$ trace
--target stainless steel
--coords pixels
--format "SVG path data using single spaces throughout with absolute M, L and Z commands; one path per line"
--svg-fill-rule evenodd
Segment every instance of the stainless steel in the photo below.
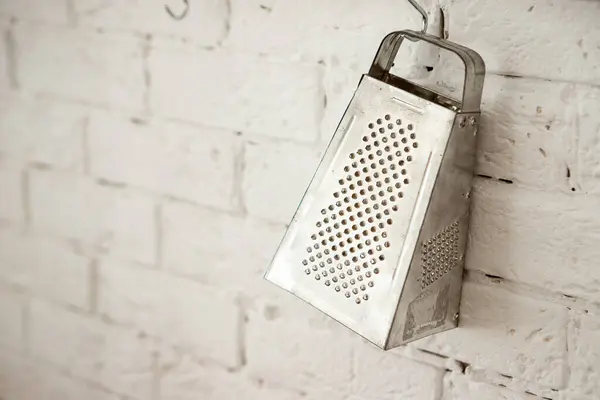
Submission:
M 462 271 L 467 234 L 471 184 L 474 165 L 475 136 L 479 119 L 479 109 L 485 69 L 483 61 L 474 51 L 432 36 L 411 31 L 399 31 L 389 35 L 383 40 L 368 74 L 363 76 L 279 247 L 265 276 L 270 281 L 301 298 L 383 349 L 387 349 L 456 326 L 462 279 Z M 451 99 L 390 74 L 389 69 L 404 38 L 424 41 L 454 52 L 465 63 L 465 84 L 462 101 Z

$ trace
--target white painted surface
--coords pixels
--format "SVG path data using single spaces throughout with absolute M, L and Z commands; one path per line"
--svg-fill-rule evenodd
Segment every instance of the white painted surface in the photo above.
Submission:
M 127 400 L 247 399 L 418 400 L 556 399 L 600 399 L 600 153 L 600 60 L 599 1 L 589 0 L 462 0 L 422 1 L 427 9 L 447 8 L 450 38 L 480 52 L 489 67 L 483 99 L 477 173 L 486 176 L 475 179 L 472 226 L 460 328 L 389 352 L 381 352 L 313 309 L 262 280 L 263 273 L 359 79 L 367 69 L 385 32 L 419 26 L 418 14 L 401 1 L 191 0 L 190 14 L 182 23 L 169 20 L 160 1 L 2 0 L 0 4 L 0 311 L 0 398 L 8 400 L 58 399 Z M 460 85 L 454 60 L 409 45 L 397 63 L 414 78 L 453 93 Z M 175 10 L 180 2 L 168 0 Z

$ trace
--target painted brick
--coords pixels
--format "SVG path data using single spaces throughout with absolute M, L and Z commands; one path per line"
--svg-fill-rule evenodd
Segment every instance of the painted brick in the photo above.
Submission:
M 576 172 L 578 184 L 574 185 L 577 189 L 581 189 L 587 193 L 592 193 L 596 194 L 600 193 L 600 162 L 598 156 L 598 152 L 600 149 L 600 118 L 597 111 L 600 106 L 600 87 L 588 87 L 587 90 L 578 92 L 578 125 L 578 171 Z
M 478 133 L 477 173 L 499 178 L 509 179 L 517 183 L 545 190 L 570 191 L 572 183 L 567 168 L 574 174 L 577 167 L 577 156 L 576 151 L 578 114 L 577 109 L 577 99 L 578 93 L 587 91 L 587 86 L 528 79 L 513 79 L 495 76 L 486 77 L 482 109 L 481 126 Z
M 317 151 L 309 147 L 288 143 L 279 143 L 263 140 L 247 142 L 245 153 L 245 166 L 243 178 L 243 194 L 248 213 L 273 221 L 288 223 L 291 219 L 320 161 L 320 156 Z
M 83 133 L 86 121 L 86 112 L 81 106 L 63 104 L 47 100 L 37 100 L 21 95 L 11 94 L 0 97 L 0 151 L 15 162 L 36 163 L 61 169 L 79 170 L 83 169 Z
M 54 400 L 76 399 L 97 400 L 119 400 L 117 396 L 61 373 L 55 369 L 31 360 L 25 359 L 21 356 L 3 352 L 0 356 L 0 388 L 4 397 L 13 400 L 31 400 L 35 399 Z
M 152 264 L 155 260 L 155 215 L 153 199 L 131 190 L 100 185 L 86 178 L 49 171 L 31 171 L 30 183 L 32 223 L 35 228 L 97 247 L 102 252 L 129 259 Z
M 420 15 L 406 2 L 392 2 L 385 0 L 378 0 L 367 2 L 335 0 L 329 1 L 326 8 L 317 0 L 304 1 L 252 0 L 233 0 L 232 26 L 230 38 L 226 43 L 230 48 L 240 51 L 251 51 L 289 60 L 312 61 L 322 60 L 331 66 L 341 64 L 354 68 L 366 69 L 371 63 L 381 41 L 387 33 L 402 28 L 416 28 L 420 26 Z M 297 20 L 302 14 L 302 23 L 289 23 Z
M 23 312 L 24 307 L 22 299 L 16 294 L 3 287 L 0 293 L 0 319 L 3 323 L 0 327 L 0 346 L 5 347 L 17 353 L 22 347 L 23 333 Z
M 160 379 L 160 395 L 162 399 L 195 400 L 200 398 L 204 400 L 223 400 L 246 399 L 277 400 L 290 400 L 306 398 L 303 394 L 289 390 L 269 388 L 264 382 L 252 381 L 240 373 L 232 373 L 225 370 L 196 363 L 187 356 L 181 356 L 176 360 L 160 366 L 165 370 Z
M 286 297 L 282 303 L 263 303 L 250 310 L 246 327 L 247 372 L 253 378 L 267 381 L 274 385 L 305 391 L 323 391 L 327 389 L 337 390 L 338 399 L 352 393 L 352 378 L 353 374 L 352 353 L 348 331 L 316 310 L 295 298 Z
M 32 293 L 60 302 L 82 308 L 89 308 L 90 260 L 75 254 L 69 245 L 60 241 L 54 240 L 30 233 L 7 228 L 0 228 L 0 275 L 5 281 L 25 288 Z
M 600 275 L 597 266 L 599 251 L 597 244 L 600 236 L 600 217 L 596 211 L 598 207 L 598 199 L 578 194 L 546 193 L 486 180 L 476 180 L 473 197 L 470 242 L 467 254 L 466 267 L 513 280 L 524 282 L 596 301 L 600 299 L 597 288 Z
M 162 116 L 277 137 L 310 142 L 317 137 L 319 120 L 323 101 L 320 86 L 320 72 L 318 66 L 306 66 L 267 61 L 263 58 L 233 54 L 220 51 L 178 51 L 161 48 L 152 49 L 149 61 L 152 82 L 150 94 L 150 104 L 153 111 Z
M 94 113 L 90 122 L 89 132 L 90 168 L 93 175 L 114 182 L 129 184 L 172 196 L 211 206 L 228 209 L 233 207 L 234 170 L 236 146 L 234 135 L 230 132 L 204 128 L 196 128 L 179 124 L 156 122 L 146 122 L 136 119 L 130 119 L 104 113 Z
M 169 276 L 162 272 L 142 269 L 121 263 L 104 260 L 99 267 L 99 309 L 101 313 L 118 322 L 132 325 L 173 344 L 191 351 L 198 357 L 211 359 L 227 366 L 236 366 L 239 362 L 238 334 L 239 312 L 232 298 L 214 290 L 187 280 Z
M 396 351 L 384 352 L 364 340 L 357 338 L 353 338 L 354 379 L 352 385 L 352 392 L 357 398 L 387 400 L 405 399 L 424 400 L 438 400 L 442 392 L 442 379 L 445 371 L 410 359 L 398 356 Z
M 577 314 L 572 313 L 569 326 L 569 357 L 570 377 L 568 390 L 571 392 L 571 397 L 580 396 L 583 398 L 594 398 L 600 391 L 600 371 L 597 369 L 600 364 L 600 318 L 596 315 Z
M 415 346 L 471 364 L 475 368 L 484 369 L 507 375 L 518 376 L 523 379 L 550 388 L 562 387 L 565 383 L 566 357 L 567 308 L 557 305 L 511 293 L 500 286 L 486 286 L 465 281 L 463 288 L 459 328 L 444 332 L 415 342 Z
M 134 331 L 104 323 L 87 316 L 77 314 L 42 302 L 34 301 L 31 308 L 30 350 L 33 356 L 39 357 L 64 369 L 74 376 L 104 385 L 121 394 L 125 394 L 140 400 L 151 398 L 154 377 L 153 362 L 153 353 L 157 346 L 142 334 L 138 334 Z
M 9 43 L 12 39 L 12 34 L 10 31 L 10 26 L 8 22 L 4 21 L 0 21 L 0 33 L 2 36 L 0 42 L 0 53 L 3 57 L 0 57 L 0 90 L 2 94 L 1 98 L 5 97 L 11 88 L 10 75 L 10 68 L 9 53 L 10 45 Z
M 266 284 L 262 277 L 283 235 L 285 227 L 280 224 L 274 224 L 251 218 L 244 218 L 176 202 L 170 202 L 163 207 L 163 264 L 169 271 L 191 277 L 207 284 L 240 291 L 245 295 L 265 294 Z
M 477 369 L 461 363 L 461 368 L 453 372 L 464 372 L 465 376 L 471 381 L 481 383 L 481 390 L 486 394 L 488 390 L 494 392 L 489 386 L 496 387 L 500 393 L 504 393 L 503 388 L 507 389 L 506 395 L 513 395 L 513 393 L 521 395 L 525 394 L 531 396 L 536 396 L 545 399 L 557 400 L 562 399 L 565 392 L 561 389 L 564 389 L 564 384 L 560 389 L 549 387 L 544 387 L 527 380 L 520 376 L 502 375 L 490 370 L 481 369 Z
M 0 3 L 0 16 L 7 17 L 16 17 L 20 19 L 32 21 L 40 21 L 61 24 L 66 24 L 68 20 L 67 0 L 21 0 L 19 1 L 7 1 Z
M 14 222 L 22 222 L 24 219 L 24 215 L 22 195 L 23 180 L 22 179 L 22 172 L 17 169 L 4 167 L 2 162 L 0 164 L 0 220 L 4 220 Z
M 87 25 L 112 30 L 140 32 L 172 38 L 183 38 L 201 45 L 217 45 L 226 34 L 227 29 L 228 7 L 226 2 L 221 0 L 213 0 L 193 3 L 184 19 L 180 21 L 173 20 L 165 10 L 164 5 L 168 4 L 176 15 L 184 9 L 183 2 L 154 0 L 148 1 L 123 1 L 107 2 L 100 0 L 89 1 L 83 2 L 75 2 L 76 17 L 81 25 Z
M 467 0 L 457 0 L 450 5 L 450 39 L 478 51 L 485 60 L 489 71 L 518 74 L 572 81 L 600 83 L 600 30 L 595 17 L 600 11 L 600 3 L 593 1 L 565 1 L 537 0 L 526 2 L 511 0 L 500 3 L 490 0 L 474 2 Z
M 21 87 L 26 90 L 47 95 L 52 95 L 71 100 L 76 100 L 107 107 L 140 110 L 143 104 L 144 81 L 141 39 L 138 39 L 65 28 L 45 26 L 20 25 L 14 30 L 18 49 L 18 77 Z M 41 67 L 45 73 L 39 73 Z
M 531 400 L 535 398 L 525 393 L 516 393 L 504 388 L 491 385 L 484 383 L 471 381 L 463 375 L 455 373 L 445 375 L 444 382 L 444 391 L 441 400 Z

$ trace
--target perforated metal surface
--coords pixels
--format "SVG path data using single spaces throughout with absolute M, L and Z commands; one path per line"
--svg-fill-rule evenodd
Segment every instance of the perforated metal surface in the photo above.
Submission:
M 266 274 L 267 279 L 302 299 L 383 348 L 396 345 L 403 340 L 402 318 L 396 321 L 394 316 L 406 315 L 406 306 L 423 292 L 420 282 L 412 277 L 411 269 L 420 265 L 421 244 L 420 238 L 424 226 L 430 225 L 430 217 L 441 215 L 464 215 L 463 196 L 454 200 L 454 192 L 465 193 L 464 181 L 439 172 L 447 149 L 456 154 L 453 146 L 448 141 L 454 124 L 459 129 L 455 111 L 435 104 L 370 77 L 364 76 L 304 194 Z M 434 207 L 434 213 L 428 213 L 437 178 L 444 178 L 443 200 Z M 434 290 L 425 302 L 435 302 L 437 288 L 427 287 Z M 454 294 L 457 283 L 452 282 L 450 293 Z M 459 143 L 469 143 L 462 138 Z
M 385 250 L 392 245 L 386 228 L 394 223 L 393 217 L 401 205 L 404 187 L 410 184 L 409 166 L 413 159 L 411 153 L 418 145 L 413 123 L 403 124 L 402 118 L 394 118 L 388 113 L 365 125 L 365 133 L 362 137 L 363 146 L 348 155 L 348 163 L 343 168 L 344 175 L 338 177 L 338 186 L 331 196 L 331 203 L 320 210 L 323 217 L 316 222 L 314 232 L 311 236 L 306 248 L 306 257 L 302 262 L 305 274 L 349 298 L 354 298 L 356 305 L 369 299 L 369 288 L 375 286 L 375 276 L 379 274 L 378 262 L 386 260 Z
M 420 279 L 421 286 L 423 289 L 435 282 L 458 265 L 460 261 L 461 255 L 459 243 L 459 224 L 455 221 L 432 238 L 423 243 L 421 249 L 422 273 Z

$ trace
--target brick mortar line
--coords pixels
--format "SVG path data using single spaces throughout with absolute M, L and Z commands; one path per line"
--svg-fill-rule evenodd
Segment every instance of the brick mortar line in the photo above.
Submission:
M 16 41 L 13 30 L 13 28 L 15 25 L 15 21 L 11 19 L 11 25 L 8 29 L 4 31 L 4 36 L 3 38 L 5 46 L 6 54 L 6 64 L 9 85 L 12 90 L 18 90 L 20 86 L 18 78 L 18 63 L 17 61 L 18 49 Z
M 564 306 L 569 309 L 580 311 L 586 314 L 590 313 L 595 316 L 600 316 L 600 303 L 545 288 L 532 285 L 528 283 L 512 280 L 499 276 L 487 274 L 483 271 L 475 269 L 465 269 L 465 281 L 489 286 L 500 287 L 505 289 L 512 293 L 534 299 L 542 300 L 548 302 Z

